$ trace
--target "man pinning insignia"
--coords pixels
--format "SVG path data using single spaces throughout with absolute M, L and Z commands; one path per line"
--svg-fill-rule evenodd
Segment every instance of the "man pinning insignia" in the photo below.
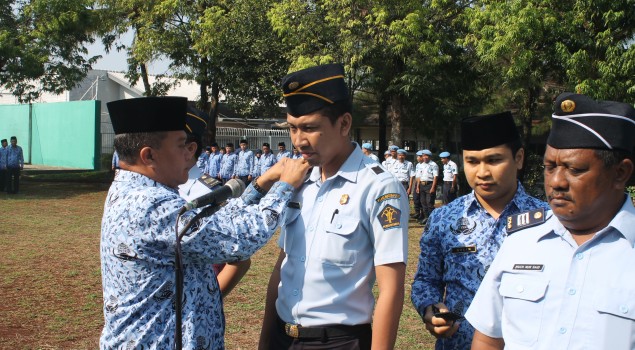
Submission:
M 469 349 L 474 331 L 469 322 L 460 320 L 475 294 L 484 272 L 488 269 L 506 235 L 507 216 L 528 210 L 548 206 L 543 202 L 529 196 L 517 179 L 517 173 L 522 167 L 524 154 L 519 135 L 510 112 L 466 118 L 461 123 L 461 137 L 465 176 L 473 191 L 433 211 L 428 220 L 420 242 L 421 250 L 418 267 L 412 286 L 411 298 L 428 331 L 437 338 L 436 349 Z
M 528 225 L 506 239 L 483 281 L 466 316 L 476 330 L 471 349 L 596 349 L 631 350 L 635 341 L 635 209 L 624 187 L 634 171 L 633 154 L 635 143 L 635 109 L 631 104 L 609 101 L 596 101 L 584 95 L 563 92 L 555 101 L 553 118 L 544 158 L 544 185 L 551 210 L 537 218 L 535 212 L 524 220 L 541 220 L 535 226 Z

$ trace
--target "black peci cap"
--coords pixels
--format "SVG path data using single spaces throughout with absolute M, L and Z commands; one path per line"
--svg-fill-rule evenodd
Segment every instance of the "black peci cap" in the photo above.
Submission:
M 282 86 L 288 113 L 293 116 L 300 116 L 312 113 L 327 106 L 339 101 L 348 101 L 349 97 L 348 89 L 344 79 L 344 67 L 340 64 L 328 64 L 305 69 L 286 75 L 282 81 Z
M 635 109 L 631 104 L 611 101 L 596 101 L 585 95 L 566 92 L 561 94 L 556 98 L 551 130 L 546 144 L 558 149 L 573 149 L 578 148 L 601 149 L 618 149 L 632 153 L 635 146 Z
M 461 120 L 461 141 L 463 150 L 481 150 L 498 146 L 520 140 L 520 136 L 513 119 L 511 112 L 507 111 L 500 113 L 469 117 Z
M 187 98 L 183 97 L 145 97 L 141 98 L 127 99 L 110 102 L 107 105 L 115 134 L 171 131 L 186 130 L 185 125 L 185 120 L 187 109 Z

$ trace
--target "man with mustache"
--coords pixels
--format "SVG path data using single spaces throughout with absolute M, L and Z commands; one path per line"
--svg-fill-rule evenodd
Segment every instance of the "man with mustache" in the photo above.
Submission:
M 371 349 L 393 349 L 403 304 L 408 225 L 408 198 L 402 185 L 384 168 L 363 154 L 359 146 L 351 141 L 349 134 L 352 126 L 351 101 L 345 81 L 343 65 L 331 64 L 306 69 L 287 75 L 282 82 L 287 108 L 287 116 L 292 142 L 313 169 L 293 197 L 285 217 L 279 241 L 280 253 L 269 283 L 260 345 L 261 349 L 315 349 L 366 350 Z M 376 305 L 372 288 L 376 279 L 379 289 Z
M 635 144 L 635 110 L 631 104 L 609 101 L 596 101 L 584 95 L 563 92 L 555 101 L 552 127 L 544 157 L 544 184 L 551 210 L 542 215 L 531 214 L 525 218 L 537 224 L 518 232 L 507 239 L 487 274 L 466 316 L 476 329 L 472 349 L 633 349 L 635 337 L 635 209 L 624 189 L 634 169 L 632 157 Z
M 524 152 L 511 112 L 465 118 L 461 123 L 461 141 L 463 150 L 464 170 L 466 178 L 473 191 L 432 212 L 428 220 L 420 242 L 421 250 L 418 269 L 413 282 L 411 298 L 428 331 L 437 338 L 436 349 L 469 349 L 474 331 L 469 322 L 438 317 L 434 313 L 452 311 L 460 317 L 470 304 L 484 275 L 503 241 L 510 231 L 506 229 L 506 218 L 510 215 L 541 207 L 546 208 L 547 204 L 528 195 L 517 179 L 517 173 L 522 168 Z

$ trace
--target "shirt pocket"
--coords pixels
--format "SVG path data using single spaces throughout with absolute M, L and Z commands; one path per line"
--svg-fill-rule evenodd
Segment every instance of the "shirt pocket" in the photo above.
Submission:
M 499 292 L 503 299 L 503 338 L 514 339 L 517 344 L 529 346 L 533 345 L 537 341 L 541 324 L 540 320 L 542 315 L 544 304 L 544 298 L 548 285 L 548 281 L 540 276 L 505 273 L 502 275 Z
M 349 267 L 355 265 L 357 254 L 357 250 L 353 238 L 359 224 L 359 220 L 355 218 L 341 215 L 337 215 L 332 222 L 325 226 L 325 234 L 322 241 L 321 248 L 320 258 L 323 264 L 341 267 Z
M 612 288 L 603 290 L 597 292 L 594 302 L 594 306 L 599 313 L 608 314 L 624 319 L 624 321 L 631 322 L 635 321 L 635 288 Z

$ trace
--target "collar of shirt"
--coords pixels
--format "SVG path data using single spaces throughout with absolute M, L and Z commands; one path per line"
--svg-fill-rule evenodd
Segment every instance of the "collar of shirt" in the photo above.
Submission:
M 162 187 L 178 195 L 178 190 L 172 188 L 164 185 L 142 174 L 126 170 L 120 169 L 115 176 L 114 181 L 121 182 L 125 182 L 129 185 L 139 186 Z
M 356 146 L 353 151 L 342 165 L 338 171 L 332 178 L 339 176 L 353 183 L 356 183 L 359 172 L 359 165 L 363 160 L 364 155 L 357 143 L 353 142 L 351 143 Z M 314 167 L 308 180 L 312 182 L 318 182 L 321 178 L 321 167 Z
M 507 204 L 501 213 L 500 218 L 506 218 L 509 214 L 510 210 L 515 209 L 517 211 L 522 207 L 521 203 L 525 198 L 529 196 L 524 189 L 520 181 L 517 181 L 517 189 L 515 194 L 511 201 Z M 480 203 L 476 198 L 474 190 L 466 196 L 470 196 L 466 200 L 469 202 L 468 211 L 475 210 L 485 210 Z

